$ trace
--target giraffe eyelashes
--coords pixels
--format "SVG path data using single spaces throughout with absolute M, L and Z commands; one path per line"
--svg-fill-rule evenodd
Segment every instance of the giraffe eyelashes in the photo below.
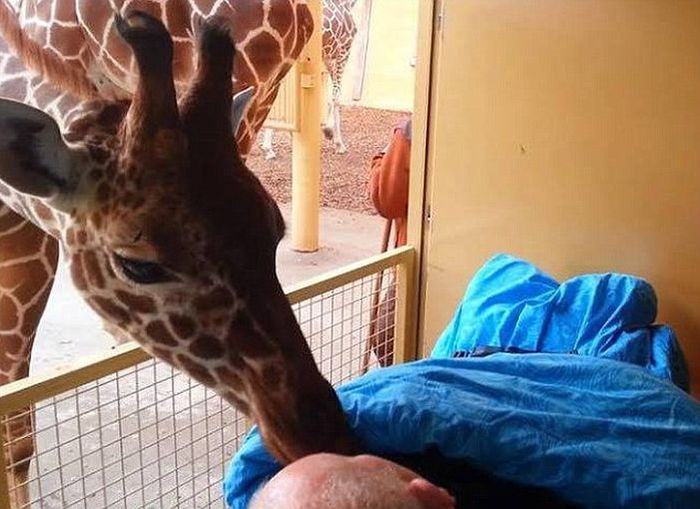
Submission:
M 113 253 L 113 257 L 114 263 L 124 277 L 135 283 L 145 285 L 156 284 L 176 281 L 178 278 L 167 269 L 161 265 L 154 262 L 123 257 L 116 253 Z

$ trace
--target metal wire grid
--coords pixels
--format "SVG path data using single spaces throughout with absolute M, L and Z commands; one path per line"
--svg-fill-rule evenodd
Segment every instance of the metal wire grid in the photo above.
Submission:
M 32 459 L 29 476 L 30 502 L 24 507 L 59 508 L 116 508 L 221 507 L 221 480 L 225 466 L 246 430 L 244 417 L 223 403 L 216 395 L 163 363 L 150 360 L 42 402 L 36 406 L 36 453 Z M 11 459 L 6 447 L 6 458 Z
M 396 281 L 395 275 L 396 269 L 391 268 L 384 271 L 384 283 L 380 289 L 375 288 L 376 274 L 371 275 L 295 305 L 295 312 L 320 370 L 334 386 L 354 378 L 362 374 L 364 353 L 369 353 L 368 367 L 372 369 L 380 366 L 377 352 L 390 351 L 387 364 L 393 363 L 393 332 L 395 321 Z M 377 309 L 376 318 L 377 327 L 374 335 L 378 343 L 373 349 L 369 343 L 370 324 L 373 318 L 371 311 L 375 303 L 374 295 L 379 290 L 380 294 L 380 304 Z
M 223 507 L 221 484 L 225 469 L 248 429 L 244 416 L 224 403 L 217 395 L 159 361 L 149 360 L 37 403 L 34 410 L 36 452 L 31 461 L 28 481 L 30 500 L 23 507 L 54 509 L 135 508 L 186 508 Z M 371 275 L 294 305 L 295 312 L 322 372 L 335 386 L 361 374 L 363 356 L 367 347 L 375 278 Z M 383 293 L 392 302 L 391 290 L 395 284 L 394 269 L 387 269 Z M 387 334 L 390 328 L 393 342 L 393 311 L 378 315 Z M 29 414 L 25 412 L 1 418 L 6 430 Z M 5 445 L 6 472 L 13 467 L 11 447 L 21 436 Z M 376 355 L 372 355 L 371 369 L 378 366 Z

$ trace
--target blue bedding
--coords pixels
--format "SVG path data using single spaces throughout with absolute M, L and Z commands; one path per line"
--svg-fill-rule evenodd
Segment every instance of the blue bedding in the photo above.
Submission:
M 502 254 L 493 257 L 475 274 L 453 318 L 435 345 L 431 357 L 438 358 L 452 357 L 457 352 L 472 353 L 484 347 L 500 349 L 515 348 L 539 352 L 568 353 L 625 361 L 645 368 L 659 377 L 671 380 L 685 391 L 689 390 L 689 377 L 685 359 L 672 327 L 656 324 L 657 300 L 653 287 L 644 280 L 630 275 L 613 273 L 589 274 L 569 279 L 561 284 L 532 264 L 509 255 Z
M 457 314 L 440 339 L 430 359 L 378 370 L 337 389 L 352 428 L 373 454 L 412 454 L 434 445 L 446 456 L 469 460 L 506 479 L 551 488 L 565 498 L 591 508 L 700 508 L 700 404 L 680 389 L 688 384 L 683 355 L 670 328 L 653 325 L 657 306 L 652 287 L 639 279 L 616 274 L 583 276 L 560 285 L 526 262 L 502 255 L 489 261 L 472 281 Z M 232 461 L 224 481 L 225 499 L 231 508 L 244 509 L 258 486 L 281 468 L 266 451 L 254 427 Z M 539 353 L 496 353 L 482 358 L 471 355 L 483 345 L 500 349 L 516 347 Z

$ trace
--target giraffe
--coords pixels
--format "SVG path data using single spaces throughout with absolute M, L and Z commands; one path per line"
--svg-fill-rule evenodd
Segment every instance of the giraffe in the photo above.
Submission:
M 219 15 L 232 23 L 239 57 L 236 61 L 234 92 L 251 88 L 253 96 L 237 135 L 241 156 L 246 157 L 277 95 L 281 81 L 296 60 L 310 36 L 313 24 L 305 0 L 255 0 L 249 1 L 206 0 L 19 0 L 19 17 L 23 32 L 46 49 L 51 57 L 61 57 L 54 78 L 80 98 L 128 99 L 133 94 L 137 80 L 136 63 L 126 43 L 115 34 L 112 12 L 116 10 L 137 9 L 161 19 L 170 31 L 175 45 L 174 75 L 178 96 L 185 90 L 195 62 L 192 32 L 197 20 Z M 50 68 L 42 70 L 48 75 L 52 74 Z
M 13 45 L 18 57 L 3 43 L 0 47 L 0 362 L 0 383 L 26 377 L 34 335 L 52 286 L 60 246 L 76 289 L 116 336 L 136 341 L 148 352 L 210 388 L 256 422 L 271 453 L 284 464 L 314 452 L 358 453 L 362 448 L 348 426 L 334 390 L 320 372 L 275 273 L 275 252 L 285 226 L 277 205 L 243 161 L 233 134 L 251 97 L 245 90 L 233 95 L 234 45 L 224 21 L 214 16 L 196 24 L 195 68 L 178 101 L 173 62 L 176 45 L 161 20 L 137 9 L 114 17 L 113 27 L 133 53 L 137 78 L 132 99 L 79 100 L 72 91 L 26 68 L 22 50 L 38 50 L 28 42 Z M 28 501 L 27 471 L 33 450 L 32 413 L 27 409 L 4 434 L 13 441 L 5 452 L 15 466 L 8 476 L 16 506 Z M 0 33 L 7 42 L 19 27 L 0 2 Z M 239 112 L 232 124 L 230 111 Z M 30 56 L 39 62 L 46 55 Z
M 327 116 L 321 130 L 326 138 L 333 141 L 336 154 L 343 154 L 347 152 L 347 148 L 342 137 L 341 127 L 340 108 L 339 104 L 343 77 L 357 29 L 352 12 L 357 0 L 323 0 L 323 6 L 322 59 L 329 75 L 332 89 L 330 99 L 327 103 Z M 263 132 L 261 147 L 265 159 L 270 160 L 276 158 L 276 154 L 273 148 L 273 132 L 272 128 L 265 128 Z

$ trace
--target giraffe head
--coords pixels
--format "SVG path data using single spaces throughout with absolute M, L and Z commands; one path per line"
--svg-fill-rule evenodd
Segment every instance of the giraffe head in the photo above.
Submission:
M 60 235 L 74 283 L 89 304 L 101 315 L 111 330 L 139 342 L 148 352 L 181 369 L 257 420 L 270 451 L 284 463 L 315 451 L 356 452 L 335 392 L 319 372 L 275 272 L 276 247 L 284 232 L 284 223 L 278 207 L 239 156 L 232 130 L 231 111 L 240 119 L 246 94 L 232 98 L 231 70 L 235 51 L 228 31 L 220 21 L 206 21 L 199 29 L 197 71 L 178 105 L 172 74 L 173 43 L 161 21 L 136 11 L 115 22 L 118 31 L 132 49 L 139 69 L 139 83 L 131 103 L 101 102 L 85 107 L 85 113 L 71 123 L 62 137 L 55 121 L 39 110 L 8 101 L 0 101 L 0 179 L 11 188 L 41 200 L 40 213 L 62 212 L 63 224 Z

